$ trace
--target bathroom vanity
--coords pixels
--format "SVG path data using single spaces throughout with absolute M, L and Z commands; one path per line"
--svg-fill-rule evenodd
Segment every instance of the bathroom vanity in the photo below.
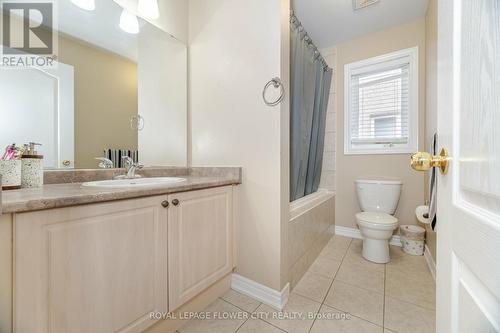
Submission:
M 187 28 L 187 8 L 184 1 L 162 3 L 159 20 L 151 20 L 135 11 L 134 1 L 99 1 L 93 10 L 82 10 L 76 1 L 60 1 L 52 13 L 57 16 L 57 66 L 46 68 L 0 68 L 0 117 L 10 120 L 0 127 L 0 149 L 16 144 L 38 143 L 38 170 L 44 169 L 43 186 L 0 192 L 0 332 L 33 333 L 66 332 L 169 332 L 179 328 L 149 314 L 185 311 L 199 311 L 229 289 L 230 276 L 234 266 L 234 205 L 237 185 L 241 183 L 241 168 L 188 168 L 188 100 L 187 41 L 170 28 L 170 15 Z M 121 26 L 122 16 L 137 22 L 138 30 L 132 33 Z M 20 156 L 12 155 L 6 163 L 13 163 L 22 175 Z M 143 178 L 136 180 L 133 172 L 147 166 L 138 172 Z
M 152 312 L 172 312 L 230 273 L 234 268 L 233 247 L 233 205 L 234 187 L 241 182 L 241 170 L 237 168 L 221 168 L 215 172 L 185 169 L 187 174 L 176 171 L 185 181 L 171 184 L 136 188 L 96 188 L 82 187 L 80 183 L 50 184 L 40 188 L 4 192 L 0 220 L 1 239 L 0 312 L 1 331 L 28 332 L 141 332 L 157 322 L 149 317 Z M 45 176 L 62 179 L 67 178 L 70 171 L 54 171 L 60 177 Z

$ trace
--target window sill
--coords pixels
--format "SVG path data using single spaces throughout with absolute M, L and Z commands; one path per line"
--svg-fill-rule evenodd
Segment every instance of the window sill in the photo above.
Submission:
M 383 150 L 362 150 L 348 151 L 344 151 L 344 155 L 394 155 L 401 154 L 399 155 L 408 154 L 412 154 L 416 152 L 417 152 L 418 148 L 405 148 L 405 149 Z

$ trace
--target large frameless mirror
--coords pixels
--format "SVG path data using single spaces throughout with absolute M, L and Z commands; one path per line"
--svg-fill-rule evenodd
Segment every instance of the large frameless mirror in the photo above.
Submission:
M 187 51 L 186 45 L 162 30 L 123 8 L 114 1 L 65 0 L 57 2 L 57 66 L 53 68 L 33 68 L 0 67 L 0 146 L 2 150 L 9 145 L 21 146 L 30 142 L 41 143 L 37 148 L 38 154 L 43 155 L 45 168 L 97 168 L 99 162 L 94 158 L 105 157 L 111 159 L 116 167 L 121 166 L 121 157 L 126 155 L 148 166 L 185 166 L 187 162 Z M 11 27 L 15 30 L 15 21 L 11 15 Z

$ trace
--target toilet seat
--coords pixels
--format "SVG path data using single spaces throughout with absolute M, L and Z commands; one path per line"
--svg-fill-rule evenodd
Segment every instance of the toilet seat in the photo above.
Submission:
M 391 229 L 395 229 L 398 225 L 398 219 L 386 213 L 376 212 L 363 212 L 356 214 L 356 217 L 358 225 L 368 228 L 384 230 Z

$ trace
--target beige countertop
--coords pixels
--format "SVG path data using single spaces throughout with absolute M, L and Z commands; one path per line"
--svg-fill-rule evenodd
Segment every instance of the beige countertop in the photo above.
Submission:
M 119 188 L 110 189 L 83 187 L 78 183 L 49 184 L 38 188 L 2 191 L 1 214 L 16 213 L 79 205 L 102 202 L 168 194 L 221 186 L 241 184 L 241 176 L 238 172 L 234 173 L 219 172 L 212 175 L 196 174 L 182 175 L 178 175 L 179 177 L 186 178 L 186 181 L 178 183 L 136 188 Z

